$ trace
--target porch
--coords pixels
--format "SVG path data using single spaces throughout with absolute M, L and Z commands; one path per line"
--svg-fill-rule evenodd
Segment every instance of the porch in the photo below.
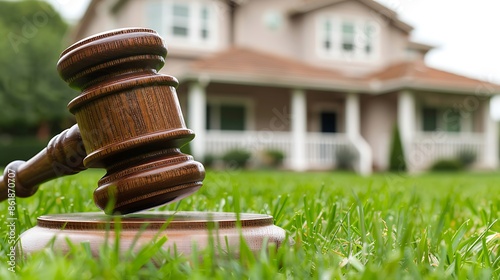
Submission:
M 488 150 L 485 143 L 485 133 L 463 132 L 459 133 L 443 132 L 418 132 L 410 143 L 410 154 L 407 156 L 409 165 L 412 170 L 422 170 L 428 167 L 438 160 L 443 159 L 450 159 L 460 157 L 460 155 L 466 153 L 475 156 L 475 164 L 477 168 L 485 167 Z
M 285 168 L 292 168 L 294 163 L 293 154 L 294 141 L 291 132 L 269 131 L 207 131 L 205 135 L 205 144 L 206 154 L 217 155 L 221 155 L 233 149 L 238 149 L 250 151 L 256 156 L 270 150 L 281 151 L 285 156 L 283 163 Z M 338 166 L 338 155 L 343 152 L 353 152 L 354 162 L 354 168 L 359 171 L 360 166 L 359 159 L 360 161 L 359 151 L 351 140 L 343 133 L 313 133 L 311 132 L 306 134 L 305 147 L 305 157 L 303 160 L 308 169 L 322 170 L 326 169 L 330 169 Z
M 359 123 L 360 119 L 359 97 L 357 93 L 325 92 L 296 88 L 292 89 L 271 87 L 259 85 L 235 85 L 213 82 L 204 84 L 197 81 L 189 84 L 184 93 L 180 90 L 181 104 L 188 104 L 186 111 L 188 126 L 196 132 L 196 137 L 191 143 L 191 151 L 196 158 L 203 159 L 206 155 L 221 156 L 230 150 L 239 149 L 250 152 L 255 159 L 266 150 L 274 150 L 282 152 L 285 156 L 283 164 L 285 168 L 297 171 L 331 169 L 338 166 L 338 156 L 344 152 L 350 152 L 353 158 L 352 163 L 354 170 L 361 174 L 370 174 L 372 165 L 371 149 L 361 136 Z
M 496 169 L 498 165 L 498 144 L 497 139 L 498 131 L 496 123 L 490 116 L 490 97 L 468 94 L 444 94 L 439 96 L 431 92 L 406 90 L 399 93 L 398 98 L 398 124 L 404 148 L 407 166 L 410 171 L 421 171 L 426 169 L 438 160 L 447 159 L 458 159 L 462 156 L 468 155 L 475 158 L 472 167 L 476 169 Z

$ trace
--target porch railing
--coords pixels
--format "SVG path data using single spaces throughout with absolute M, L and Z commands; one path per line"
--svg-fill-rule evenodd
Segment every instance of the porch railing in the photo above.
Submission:
M 241 149 L 252 152 L 255 155 L 261 151 L 273 149 L 283 152 L 285 156 L 284 165 L 290 167 L 293 144 L 293 138 L 291 132 L 259 131 L 207 131 L 205 138 L 205 153 L 213 155 L 222 155 L 232 149 Z M 306 161 L 309 169 L 322 169 L 331 168 L 337 165 L 337 157 L 341 152 L 352 153 L 355 158 L 355 165 L 358 161 L 359 153 L 345 134 L 339 133 L 333 133 L 329 134 L 323 133 L 308 133 L 306 139 L 305 145 L 306 151 Z
M 306 143 L 306 148 L 307 160 L 311 168 L 316 169 L 320 169 L 331 168 L 338 165 L 338 156 L 345 157 L 344 160 L 352 156 L 354 162 L 359 157 L 358 153 L 351 142 L 345 134 L 337 133 L 308 133 Z
M 289 156 L 291 154 L 292 148 L 291 134 L 287 132 L 263 131 L 206 131 L 205 154 L 222 155 L 228 151 L 234 149 L 240 149 L 255 153 L 256 152 L 268 149 L 277 150 L 283 152 L 285 156 Z
M 476 155 L 476 162 L 479 163 L 482 161 L 484 152 L 484 133 L 461 132 L 457 133 L 449 132 L 418 132 L 410 144 L 410 149 L 406 152 L 407 164 L 410 169 L 417 170 L 428 168 L 434 162 L 441 159 L 457 158 L 461 152 L 468 152 Z

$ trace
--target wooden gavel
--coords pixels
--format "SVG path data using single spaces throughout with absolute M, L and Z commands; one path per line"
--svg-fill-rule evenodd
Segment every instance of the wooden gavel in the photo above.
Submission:
M 80 90 L 81 94 L 69 103 L 68 108 L 75 115 L 77 124 L 53 138 L 45 149 L 28 161 L 14 161 L 7 166 L 0 180 L 0 200 L 7 200 L 9 188 L 15 185 L 15 196 L 28 197 L 35 193 L 39 184 L 58 177 L 79 172 L 87 168 L 106 168 L 107 174 L 98 181 L 98 187 L 94 192 L 94 200 L 97 206 L 110 214 L 125 214 L 154 207 L 184 198 L 200 188 L 205 175 L 203 166 L 189 155 L 180 152 L 180 147 L 194 138 L 194 132 L 186 128 L 176 93 L 178 82 L 174 77 L 157 73 L 164 64 L 168 49 L 161 38 L 154 30 L 138 28 L 121 29 L 99 34 L 79 41 L 63 51 L 57 65 L 60 76 L 73 88 Z

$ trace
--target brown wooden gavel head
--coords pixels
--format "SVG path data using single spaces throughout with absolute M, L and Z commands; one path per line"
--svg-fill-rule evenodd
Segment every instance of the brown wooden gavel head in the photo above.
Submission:
M 174 77 L 157 73 L 164 64 L 167 51 L 166 45 L 156 32 L 149 29 L 133 28 L 116 30 L 86 38 L 67 48 L 61 55 L 57 68 L 62 78 L 73 88 L 80 90 L 81 94 L 69 103 L 68 108 L 75 115 L 78 126 L 55 137 L 45 150 L 26 163 L 17 161 L 7 166 L 0 184 L 0 198 L 5 199 L 6 182 L 8 169 L 14 170 L 17 175 L 16 180 L 22 193 L 30 195 L 36 191 L 35 185 L 57 176 L 76 173 L 85 168 L 105 168 L 107 173 L 99 182 L 94 194 L 95 204 L 107 212 L 125 214 L 154 207 L 186 197 L 200 188 L 204 177 L 204 167 L 190 156 L 180 152 L 180 147 L 194 138 L 194 133 L 186 128 L 176 93 L 177 81 Z M 77 146 L 82 143 L 85 150 L 83 157 Z M 84 167 L 77 163 L 79 154 L 83 160 Z M 65 166 L 56 170 L 55 166 Z

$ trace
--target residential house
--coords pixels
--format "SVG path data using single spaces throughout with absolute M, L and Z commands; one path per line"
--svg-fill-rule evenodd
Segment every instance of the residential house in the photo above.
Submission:
M 334 168 L 339 151 L 352 150 L 356 156 L 355 169 L 364 174 L 388 168 L 393 127 L 399 128 L 408 168 L 413 171 L 423 170 L 436 160 L 455 156 L 464 151 L 477 154 L 476 167 L 492 169 L 498 166 L 498 132 L 489 112 L 490 98 L 499 91 L 500 86 L 429 67 L 424 62 L 425 55 L 434 47 L 411 40 L 412 27 L 398 18 L 395 12 L 375 1 L 360 0 L 93 0 L 73 34 L 73 40 L 111 29 L 136 26 L 153 28 L 166 40 L 170 50 L 163 71 L 180 79 L 178 94 L 188 125 L 198 135 L 191 145 L 194 156 L 200 159 L 207 155 L 219 155 L 233 148 L 245 149 L 256 154 L 267 149 L 282 150 L 286 156 L 285 166 L 294 170 Z

